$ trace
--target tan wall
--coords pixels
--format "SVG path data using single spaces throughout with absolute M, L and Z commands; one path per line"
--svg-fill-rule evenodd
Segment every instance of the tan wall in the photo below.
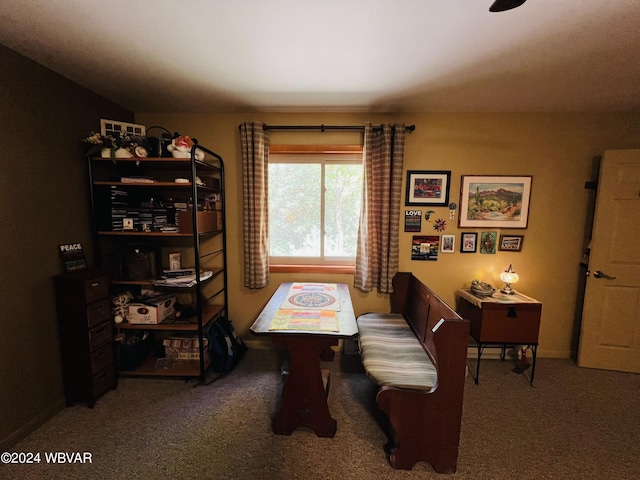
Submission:
M 91 234 L 86 171 L 81 140 L 91 129 L 99 129 L 99 118 L 133 119 L 132 114 L 0 45 L 0 64 L 2 68 L 0 79 L 0 153 L 0 216 L 2 223 L 0 230 L 0 303 L 3 309 L 0 324 L 0 446 L 9 444 L 34 428 L 64 405 L 62 378 L 52 277 L 63 272 L 57 249 L 58 244 L 81 242 L 91 257 Z
M 477 114 L 452 113 L 416 114 L 318 114 L 251 113 L 247 114 L 136 114 L 136 122 L 148 125 L 156 124 L 198 138 L 201 143 L 224 157 L 227 176 L 227 215 L 230 317 L 241 334 L 249 340 L 248 328 L 281 282 L 302 280 L 353 283 L 352 275 L 310 275 L 272 274 L 270 284 L 262 290 L 250 290 L 243 287 L 241 158 L 238 129 L 239 122 L 257 120 L 276 125 L 296 124 L 359 125 L 366 121 L 375 123 L 400 121 L 416 125 L 416 131 L 407 136 L 404 169 L 448 170 L 452 172 L 451 201 L 459 204 L 460 175 L 534 175 L 528 228 L 524 230 L 503 230 L 499 233 L 525 234 L 522 252 L 499 252 L 495 255 L 477 254 L 442 254 L 436 262 L 412 261 L 410 255 L 411 233 L 400 233 L 400 270 L 411 271 L 431 287 L 446 301 L 453 304 L 455 291 L 476 278 L 501 286 L 498 274 L 512 263 L 522 278 L 515 288 L 543 302 L 539 355 L 550 357 L 568 357 L 575 348 L 576 324 L 576 308 L 579 297 L 580 273 L 579 262 L 589 234 L 590 211 L 595 193 L 584 188 L 585 182 L 595 179 L 597 172 L 597 157 L 607 149 L 640 148 L 639 114 L 503 114 L 499 113 Z M 360 135 L 352 132 L 310 133 L 273 132 L 271 143 L 352 143 L 361 141 Z M 356 314 L 390 308 L 387 295 L 367 294 L 352 290 L 352 297 Z M 455 234 L 457 244 L 460 238 L 457 222 L 448 220 L 448 208 L 435 208 L 435 216 L 447 219 L 446 233 Z M 423 221 L 422 234 L 433 232 L 430 226 Z M 401 219 L 406 206 L 400 205 Z M 463 229 L 480 232 L 484 229 Z
M 193 136 L 224 157 L 227 168 L 227 211 L 229 244 L 230 316 L 241 334 L 249 340 L 248 328 L 280 282 L 302 280 L 352 283 L 352 275 L 298 275 L 274 274 L 268 288 L 254 291 L 243 288 L 241 174 L 238 124 L 245 120 L 259 120 L 274 124 L 361 124 L 366 121 L 415 123 L 417 130 L 407 138 L 405 169 L 439 169 L 452 171 L 452 201 L 457 201 L 460 174 L 532 174 L 534 178 L 529 228 L 524 231 L 525 239 L 523 252 L 492 255 L 442 255 L 437 262 L 410 261 L 410 233 L 401 233 L 401 270 L 411 270 L 450 303 L 456 290 L 475 277 L 498 284 L 496 274 L 512 262 L 523 279 L 516 287 L 544 302 L 540 355 L 565 358 L 571 353 L 580 275 L 578 264 L 584 246 L 594 193 L 584 189 L 584 182 L 595 178 L 597 157 L 607 149 L 640 148 L 640 114 L 326 114 L 138 114 L 136 120 L 147 125 L 158 124 Z M 5 274 L 0 276 L 0 299 L 4 309 L 0 329 L 0 409 L 4 414 L 0 423 L 0 445 L 7 446 L 37 426 L 64 405 L 52 278 L 62 271 L 56 248 L 61 243 L 78 242 L 85 244 L 90 262 L 92 250 L 87 190 L 87 173 L 79 140 L 92 129 L 97 129 L 100 117 L 131 121 L 132 114 L 0 45 L 0 62 L 3 66 L 0 102 L 0 149 L 3 153 L 0 169 L 0 208 L 3 227 L 0 231 L 0 263 Z M 352 133 L 272 133 L 273 143 L 353 143 L 361 140 L 359 134 Z M 356 313 L 389 309 L 387 295 L 352 292 Z M 445 232 L 460 235 L 453 224 Z M 447 209 L 439 208 L 436 215 L 447 216 Z

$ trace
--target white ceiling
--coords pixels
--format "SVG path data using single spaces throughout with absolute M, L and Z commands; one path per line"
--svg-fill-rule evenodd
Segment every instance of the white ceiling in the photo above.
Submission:
M 387 112 L 474 111 L 640 111 L 640 0 L 528 0 L 523 6 L 506 12 L 489 13 L 492 0 L 4 0 L 0 1 L 0 43 L 136 112 L 354 111 Z

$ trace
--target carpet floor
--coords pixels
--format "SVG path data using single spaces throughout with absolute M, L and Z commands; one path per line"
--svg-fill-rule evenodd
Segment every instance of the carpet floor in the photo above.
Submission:
M 339 427 L 334 438 L 320 438 L 308 429 L 299 429 L 289 436 L 274 435 L 269 424 L 277 409 L 283 382 L 280 373 L 282 351 L 252 348 L 232 373 L 210 385 L 194 387 L 179 379 L 120 378 L 118 388 L 101 397 L 92 410 L 81 404 L 65 409 L 10 449 L 14 452 L 40 453 L 40 463 L 24 465 L 0 464 L 0 479 L 174 479 L 255 480 L 444 479 L 635 479 L 640 469 L 640 375 L 578 368 L 571 360 L 538 359 L 535 387 L 529 386 L 528 372 L 515 374 L 509 361 L 483 360 L 479 386 L 467 377 L 457 473 L 449 475 L 437 475 L 429 464 L 419 463 L 410 471 L 392 470 L 385 454 L 384 418 L 375 407 L 375 388 L 362 371 L 358 356 L 338 354 L 333 362 L 322 364 L 333 372 L 328 406 Z M 92 460 L 84 463 L 51 463 L 51 455 L 57 452 L 80 453 L 71 460 Z M 474 372 L 475 360 L 469 360 L 469 366 Z

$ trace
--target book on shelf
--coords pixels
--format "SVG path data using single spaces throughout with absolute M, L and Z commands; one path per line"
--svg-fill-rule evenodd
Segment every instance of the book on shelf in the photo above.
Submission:
M 186 275 L 178 277 L 170 277 L 162 278 L 153 283 L 154 285 L 159 286 L 186 287 L 191 287 L 195 286 L 197 282 L 196 275 L 192 274 L 193 275 Z M 200 273 L 200 281 L 204 281 L 212 277 L 213 273 L 212 271 L 204 271 Z
M 196 282 L 196 274 L 192 275 L 186 275 L 181 277 L 163 278 L 153 283 L 155 285 L 161 286 L 180 287 L 191 287 L 195 286 Z M 209 270 L 205 270 L 204 272 L 200 273 L 200 281 L 202 282 L 209 279 L 213 276 L 213 272 Z
M 120 178 L 121 183 L 131 183 L 129 184 L 143 183 L 147 184 L 148 183 L 155 183 L 155 179 L 151 177 L 126 176 Z
M 164 277 L 171 278 L 177 278 L 187 276 L 191 276 L 195 275 L 195 268 L 181 268 L 183 269 L 167 270 L 163 270 Z M 205 272 L 201 269 L 201 273 Z

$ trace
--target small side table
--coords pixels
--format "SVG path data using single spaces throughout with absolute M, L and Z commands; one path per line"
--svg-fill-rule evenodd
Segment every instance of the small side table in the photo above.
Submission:
M 516 292 L 514 295 L 503 295 L 497 298 L 491 297 L 479 297 L 472 294 L 470 290 L 459 290 L 456 297 L 457 312 L 464 318 L 470 321 L 470 335 L 476 342 L 478 353 L 475 380 L 476 385 L 479 381 L 480 360 L 484 347 L 502 347 L 501 359 L 504 360 L 506 345 L 525 345 L 531 347 L 532 353 L 532 359 L 530 383 L 533 387 L 542 304 L 536 300 Z

